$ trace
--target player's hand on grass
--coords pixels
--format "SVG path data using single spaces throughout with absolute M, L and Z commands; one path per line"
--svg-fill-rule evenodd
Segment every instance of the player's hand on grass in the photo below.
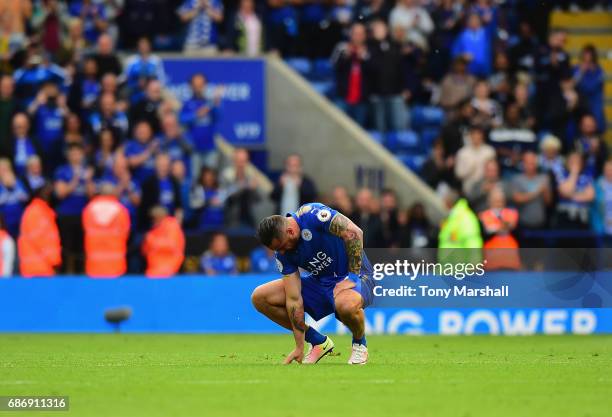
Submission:
M 292 352 L 288 354 L 283 363 L 286 364 L 284 365 L 290 364 L 294 361 L 295 361 L 301 364 L 303 360 L 304 355 L 304 351 L 303 347 L 299 348 L 300 347 L 296 347 Z

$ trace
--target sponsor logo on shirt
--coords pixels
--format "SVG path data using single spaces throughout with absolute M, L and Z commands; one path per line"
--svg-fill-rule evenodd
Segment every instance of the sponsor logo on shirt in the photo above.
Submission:
M 331 265 L 334 260 L 323 251 L 319 251 L 308 263 L 307 269 L 312 275 L 316 276 L 322 271 Z
M 296 214 L 297 214 L 298 217 L 311 211 L 312 207 L 309 205 L 305 205 L 301 207 L 300 207 Z

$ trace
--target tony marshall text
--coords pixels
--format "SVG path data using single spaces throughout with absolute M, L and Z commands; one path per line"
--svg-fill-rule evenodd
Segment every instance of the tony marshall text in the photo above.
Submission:
M 451 288 L 432 288 L 426 285 L 412 286 L 403 285 L 398 288 L 388 289 L 381 286 L 375 286 L 373 290 L 374 296 L 381 297 L 437 297 L 447 299 L 452 296 L 455 297 L 508 297 L 509 291 L 508 285 L 503 285 L 497 288 L 493 288 L 487 285 L 481 288 L 469 288 L 465 285 L 459 286 L 455 286 Z

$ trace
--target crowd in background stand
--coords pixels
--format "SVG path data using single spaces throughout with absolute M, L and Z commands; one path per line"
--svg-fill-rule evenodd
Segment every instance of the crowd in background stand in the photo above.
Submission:
M 488 213 L 500 220 L 510 205 L 517 210 L 500 233 L 546 228 L 581 229 L 612 235 L 612 168 L 602 136 L 606 126 L 603 108 L 603 75 L 594 46 L 585 46 L 575 67 L 564 47 L 564 31 L 547 32 L 548 8 L 531 1 L 340 0 L 336 1 L 102 0 L 2 0 L 0 6 L 0 209 L 3 219 L 2 247 L 8 247 L 3 272 L 24 228 L 23 215 L 35 200 L 46 201 L 56 217 L 62 258 L 52 260 L 53 271 L 80 272 L 84 267 L 83 211 L 96 195 L 113 195 L 127 210 L 131 224 L 126 253 L 128 272 L 145 272 L 147 237 L 163 217 L 160 208 L 189 232 L 219 231 L 200 263 L 206 273 L 237 271 L 224 231 L 254 226 L 253 203 L 270 196 L 282 213 L 319 198 L 345 213 L 366 231 L 366 246 L 436 246 L 437 232 L 420 203 L 403 210 L 394 190 L 361 190 L 352 198 L 341 185 L 325 196 L 302 170 L 300 156 L 291 154 L 271 196 L 264 195 L 249 163 L 249 151 L 239 148 L 230 161 L 223 161 L 214 143 L 217 122 L 223 111 L 223 87 L 212 91 L 204 74 L 192 74 L 190 99 L 180 103 L 164 89 L 167 78 L 156 50 L 183 50 L 186 54 L 237 53 L 252 56 L 275 50 L 284 57 L 301 56 L 311 59 L 330 59 L 335 69 L 335 102 L 363 126 L 385 132 L 410 128 L 409 109 L 417 104 L 443 107 L 446 121 L 423 169 L 423 178 L 443 196 L 459 188 L 477 213 Z M 255 271 L 275 267 L 270 253 L 262 249 L 254 252 L 250 263 Z M 609 7 L 608 1 L 567 2 L 567 7 Z M 125 61 L 119 59 L 118 49 L 130 54 Z

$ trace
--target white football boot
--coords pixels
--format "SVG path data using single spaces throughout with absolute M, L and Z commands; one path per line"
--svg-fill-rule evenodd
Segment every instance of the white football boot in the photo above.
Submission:
M 347 364 L 354 365 L 366 365 L 368 358 L 368 350 L 366 346 L 360 344 L 354 343 L 352 346 L 352 351 L 351 356 Z

